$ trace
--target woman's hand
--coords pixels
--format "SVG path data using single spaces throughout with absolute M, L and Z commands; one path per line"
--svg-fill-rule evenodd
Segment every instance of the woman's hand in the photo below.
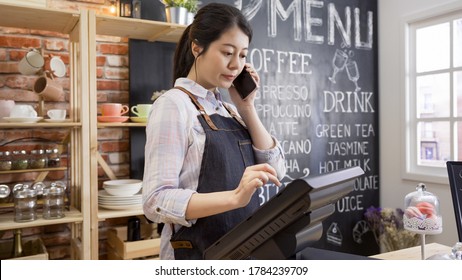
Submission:
M 277 177 L 275 169 L 267 163 L 263 164 L 259 164 L 247 167 L 237 188 L 233 190 L 227 191 L 207 193 L 193 193 L 187 206 L 186 213 L 186 219 L 196 219 L 209 216 L 244 207 L 250 202 L 252 196 L 255 192 L 257 188 L 261 187 L 268 182 L 271 181 L 278 186 L 282 186 Z
M 245 71 L 249 72 L 252 77 L 255 81 L 257 85 L 256 89 L 244 100 L 242 100 L 242 99 L 234 86 L 231 86 L 229 89 L 231 99 L 236 106 L 237 108 L 241 108 L 243 106 L 253 106 L 257 89 L 259 88 L 259 84 L 260 80 L 258 73 L 256 71 L 250 63 L 246 63 L 243 70 L 241 71 Z
M 235 201 L 237 207 L 245 207 L 249 203 L 252 196 L 257 188 L 261 187 L 269 181 L 271 181 L 277 185 L 277 186 L 281 186 L 281 182 L 277 179 L 277 174 L 274 168 L 268 164 L 264 163 L 265 164 L 259 164 L 247 167 L 242 177 L 238 187 L 233 191 L 233 198 Z

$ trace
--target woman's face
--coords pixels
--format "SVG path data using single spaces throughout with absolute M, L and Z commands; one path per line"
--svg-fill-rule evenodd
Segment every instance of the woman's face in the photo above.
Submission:
M 222 34 L 219 39 L 211 43 L 207 51 L 201 55 L 197 57 L 196 61 L 193 65 L 189 73 L 188 78 L 195 81 L 207 89 L 213 91 L 216 87 L 227 88 L 231 86 L 233 81 L 240 72 L 243 69 L 248 51 L 249 40 L 248 36 L 235 26 Z M 192 50 L 193 54 L 202 51 L 201 47 L 193 44 Z

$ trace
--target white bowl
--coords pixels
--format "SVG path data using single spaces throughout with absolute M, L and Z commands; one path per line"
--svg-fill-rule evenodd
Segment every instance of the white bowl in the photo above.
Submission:
M 134 195 L 138 193 L 142 187 L 142 182 L 141 180 L 133 179 L 122 179 L 120 180 L 114 180 L 106 181 L 103 183 L 103 187 L 106 192 L 111 195 L 118 196 L 129 196 Z
M 110 180 L 103 182 L 103 185 L 112 186 L 123 186 L 138 185 L 142 183 L 142 180 L 136 179 L 119 179 L 115 180 Z

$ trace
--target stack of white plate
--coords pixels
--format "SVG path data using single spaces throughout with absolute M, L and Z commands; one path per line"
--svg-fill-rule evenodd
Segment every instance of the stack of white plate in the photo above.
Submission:
M 140 207 L 142 203 L 141 193 L 129 196 L 114 196 L 109 194 L 104 190 L 100 190 L 98 193 L 98 203 L 100 207 L 113 210 L 122 210 Z
M 140 207 L 142 202 L 141 193 L 141 180 L 131 179 L 126 179 L 122 180 L 112 180 L 104 182 L 103 185 L 104 190 L 100 190 L 98 193 L 98 203 L 100 207 L 113 210 L 120 210 L 129 209 L 133 208 Z

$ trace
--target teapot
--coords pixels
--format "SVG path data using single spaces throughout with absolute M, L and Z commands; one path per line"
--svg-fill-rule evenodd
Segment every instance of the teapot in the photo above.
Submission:
M 15 118 L 33 118 L 37 117 L 37 113 L 31 105 L 26 105 L 22 104 L 20 105 L 14 105 L 11 110 L 10 113 L 10 117 Z

